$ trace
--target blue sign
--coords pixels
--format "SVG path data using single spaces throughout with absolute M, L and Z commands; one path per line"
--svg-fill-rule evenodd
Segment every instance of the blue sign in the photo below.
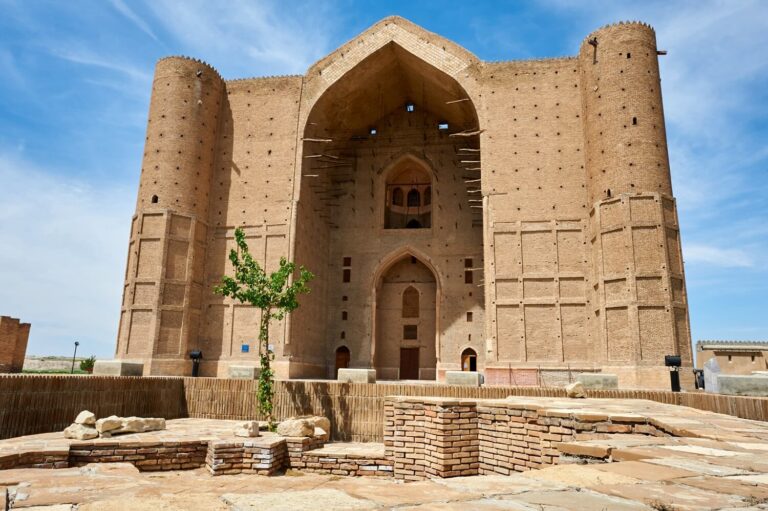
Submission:
M 241 347 L 241 352 L 244 353 L 249 353 L 249 345 L 247 344 L 242 344 Z

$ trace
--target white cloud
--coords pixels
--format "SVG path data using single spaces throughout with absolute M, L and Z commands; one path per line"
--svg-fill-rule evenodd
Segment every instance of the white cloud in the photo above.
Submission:
M 742 249 L 734 248 L 722 248 L 715 246 L 692 243 L 684 245 L 684 253 L 686 264 L 704 264 L 727 268 L 750 268 L 754 266 L 754 261 L 752 257 Z
M 0 298 L 0 314 L 12 315 L 32 324 L 28 354 L 69 354 L 74 339 L 81 342 L 81 353 L 107 357 L 112 356 L 115 343 L 130 222 L 135 194 L 133 188 L 116 186 L 97 187 L 68 178 L 54 177 L 26 161 L 17 154 L 0 152 Z
M 122 74 L 129 78 L 145 84 L 150 84 L 152 79 L 152 75 L 149 71 L 127 64 L 119 59 L 111 59 L 105 58 L 91 51 L 71 48 L 64 48 L 58 45 L 51 49 L 51 53 L 55 56 L 74 63 L 102 68 Z
M 114 8 L 120 13 L 132 22 L 142 31 L 148 35 L 154 40 L 157 41 L 158 39 L 147 23 L 125 4 L 123 0 L 110 0 Z
M 195 52 L 193 56 L 207 60 L 230 78 L 238 78 L 258 75 L 303 73 L 313 62 L 328 52 L 332 33 L 330 26 L 334 17 L 328 13 L 328 7 L 321 0 L 289 7 L 278 2 L 237 0 L 219 4 L 201 0 L 182 2 L 171 0 L 152 0 L 147 2 L 158 22 L 190 51 Z

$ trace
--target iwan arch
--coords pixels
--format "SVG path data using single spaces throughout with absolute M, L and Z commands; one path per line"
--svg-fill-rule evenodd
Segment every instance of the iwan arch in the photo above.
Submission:
M 215 296 L 210 290 L 230 268 L 227 258 L 235 227 L 244 227 L 253 250 L 270 270 L 284 254 L 318 275 L 298 311 L 272 330 L 278 376 L 288 378 L 332 377 L 338 366 L 377 368 L 380 379 L 442 379 L 445 371 L 474 366 L 493 384 L 549 383 L 586 370 L 618 373 L 621 386 L 667 386 L 663 355 L 679 354 L 690 367 L 691 355 L 686 294 L 675 201 L 672 194 L 654 30 L 642 23 L 624 23 L 601 28 L 586 38 L 577 57 L 530 61 L 484 62 L 462 48 L 403 19 L 386 18 L 311 67 L 305 75 L 224 81 L 208 64 L 180 56 L 160 60 L 155 74 L 136 212 L 132 226 L 116 358 L 143 362 L 145 374 L 190 374 L 189 351 L 203 351 L 202 375 L 227 377 L 229 365 L 256 365 L 257 311 Z

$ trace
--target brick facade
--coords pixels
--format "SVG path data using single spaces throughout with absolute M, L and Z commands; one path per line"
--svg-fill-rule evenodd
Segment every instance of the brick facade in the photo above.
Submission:
M 235 227 L 244 227 L 251 250 L 270 272 L 284 255 L 316 273 L 311 295 L 301 297 L 301 308 L 271 329 L 277 375 L 286 378 L 333 377 L 337 350 L 348 350 L 350 367 L 375 367 L 382 379 L 403 379 L 407 358 L 414 368 L 407 378 L 434 379 L 460 367 L 462 353 L 472 349 L 479 369 L 499 383 L 516 384 L 575 371 L 616 372 L 622 387 L 667 387 L 663 355 L 680 354 L 688 367 L 692 359 L 679 226 L 671 182 L 654 30 L 643 23 L 622 23 L 598 29 L 584 40 L 576 57 L 512 62 L 483 62 L 464 49 L 399 17 L 385 19 L 312 66 L 305 75 L 224 81 L 210 65 L 184 57 L 162 58 L 155 71 L 142 172 L 130 239 L 116 356 L 121 359 L 144 361 L 146 374 L 190 374 L 189 350 L 203 350 L 202 375 L 226 376 L 229 364 L 257 364 L 258 310 L 213 295 L 212 288 L 230 268 L 227 259 Z M 418 314 L 403 314 L 405 291 L 412 287 L 419 294 Z M 396 188 L 412 196 L 404 203 L 394 196 Z M 387 225 L 396 215 L 409 229 Z

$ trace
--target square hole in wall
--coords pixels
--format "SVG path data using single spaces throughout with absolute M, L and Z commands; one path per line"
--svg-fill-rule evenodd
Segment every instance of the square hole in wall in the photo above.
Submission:
M 417 325 L 403 325 L 403 339 L 408 340 L 414 340 L 418 339 L 418 329 Z
M 472 322 L 473 320 L 473 312 L 467 312 L 466 315 L 466 321 L 468 322 Z
M 343 283 L 349 283 L 351 280 L 351 270 L 349 269 L 344 269 L 343 272 Z
M 343 257 L 343 266 L 347 267 L 351 266 L 351 257 Z

